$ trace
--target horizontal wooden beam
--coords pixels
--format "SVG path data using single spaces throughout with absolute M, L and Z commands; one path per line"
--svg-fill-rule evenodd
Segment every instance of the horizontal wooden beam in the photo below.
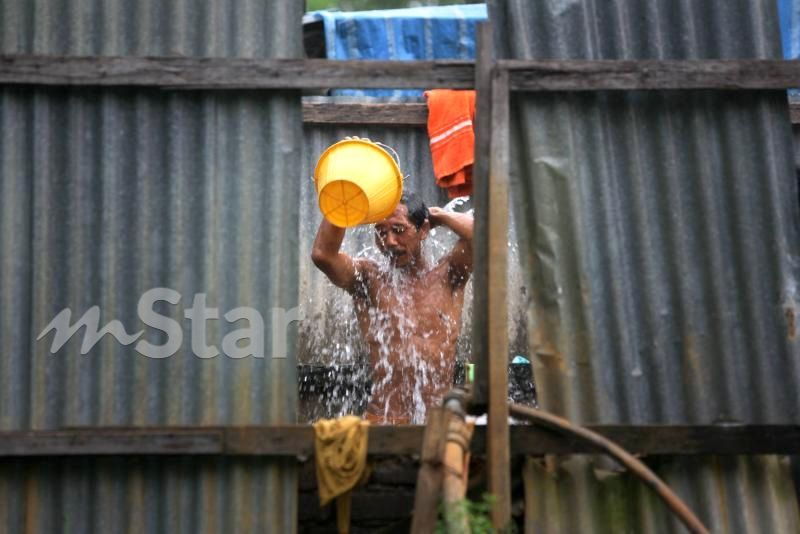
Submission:
M 427 123 L 427 105 L 423 103 L 371 103 L 367 104 L 353 103 L 323 102 L 304 102 L 302 106 L 303 110 L 303 121 L 308 124 L 332 124 L 353 125 L 357 124 L 391 126 L 408 126 L 425 127 Z M 791 124 L 800 124 L 800 102 L 792 101 L 790 105 Z
M 338 88 L 395 88 L 404 89 L 447 87 L 457 89 L 472 89 L 474 81 L 474 64 L 468 61 L 338 61 L 322 59 L 269 59 L 158 57 L 73 57 L 14 55 L 0 56 L 0 84 L 27 84 L 65 86 L 143 86 L 174 89 L 315 89 Z
M 302 106 L 303 110 L 303 122 L 309 124 L 374 125 L 389 126 L 406 126 L 425 127 L 427 123 L 427 105 L 423 103 L 371 103 L 367 104 L 351 103 L 317 102 L 304 102 Z M 800 102 L 790 102 L 790 115 L 792 124 L 800 124 Z
M 220 454 L 224 447 L 223 434 L 214 429 L 139 429 L 117 428 L 103 429 L 90 429 L 47 431 L 0 432 L 0 456 L 103 455 L 109 455 Z
M 227 428 L 222 430 L 224 434 L 224 453 L 232 455 L 297 456 L 313 456 L 314 436 L 313 427 L 306 425 L 286 425 L 288 426 Z M 401 426 L 374 426 L 369 429 L 368 453 L 375 455 L 412 455 L 420 452 L 424 427 L 403 425 Z
M 427 123 L 428 112 L 426 103 L 332 103 L 304 102 L 302 106 L 304 122 L 310 124 L 340 124 L 344 125 L 355 124 L 390 126 L 413 126 L 424 127 Z
M 307 457 L 313 455 L 313 428 L 308 425 L 250 427 L 83 428 L 69 430 L 0 432 L 0 457 L 99 455 L 206 455 Z M 744 454 L 800 454 L 800 425 L 674 426 L 589 425 L 588 428 L 614 441 L 631 453 L 649 455 Z M 580 454 L 597 452 L 586 443 L 571 439 L 539 427 L 516 425 L 510 427 L 511 454 Z M 411 455 L 420 453 L 424 430 L 423 426 L 375 426 L 370 428 L 368 452 L 373 455 Z M 472 441 L 473 453 L 485 454 L 485 427 L 477 426 Z
M 588 429 L 592 430 L 613 441 L 632 454 L 653 455 L 688 455 L 711 454 L 727 455 L 748 454 L 800 454 L 800 426 L 796 425 L 656 425 L 641 426 L 621 425 L 587 425 Z M 581 445 L 568 438 L 561 438 L 559 449 L 573 449 L 577 452 L 590 452 L 591 448 L 587 442 Z M 514 434 L 512 432 L 512 450 L 515 450 Z
M 177 89 L 240 89 L 425 88 L 446 87 L 456 89 L 474 88 L 474 63 L 469 61 L 340 61 L 322 59 L 187 58 L 183 57 L 76 57 L 17 55 L 0 56 L 0 84 L 25 84 L 67 86 L 141 86 Z M 501 60 L 495 66 L 509 71 L 511 91 L 665 90 L 670 89 L 785 89 L 800 86 L 800 60 Z
M 539 60 L 535 61 L 519 60 L 503 60 L 498 62 L 498 67 L 510 71 L 510 85 L 512 91 L 574 91 L 704 89 L 732 90 L 779 89 L 800 87 L 800 60 Z

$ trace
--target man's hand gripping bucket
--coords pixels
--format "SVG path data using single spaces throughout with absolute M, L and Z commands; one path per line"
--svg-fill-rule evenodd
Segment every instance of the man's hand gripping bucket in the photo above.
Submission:
M 355 138 L 348 138 L 331 145 L 320 157 L 314 170 L 314 177 L 321 213 L 331 223 L 342 228 L 377 222 L 386 218 L 395 210 L 401 198 L 403 186 L 403 179 L 395 153 L 393 157 L 388 150 L 394 151 L 390 148 L 367 139 Z

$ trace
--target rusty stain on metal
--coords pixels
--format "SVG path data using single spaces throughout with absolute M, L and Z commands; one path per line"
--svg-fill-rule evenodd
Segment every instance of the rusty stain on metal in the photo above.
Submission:
M 557 477 L 558 473 L 559 466 L 563 458 L 552 454 L 549 454 L 544 456 L 542 464 L 540 464 L 544 471 L 547 475 L 554 478 Z
M 692 334 L 686 334 L 684 337 L 684 354 L 693 374 L 699 374 L 701 371 L 701 356 L 697 349 L 696 345 L 695 336 Z
M 39 491 L 37 478 L 30 467 L 25 472 L 26 481 L 25 484 L 25 511 L 24 515 L 25 521 L 25 532 L 32 534 L 39 531 L 37 521 L 39 516 L 38 512 L 40 508 L 39 497 Z
M 545 334 L 546 330 L 534 327 L 530 330 L 529 335 L 531 350 L 544 367 L 564 371 L 566 367 L 565 359 L 558 349 L 558 344 L 554 342 L 549 338 L 545 339 Z
M 788 337 L 789 340 L 794 340 L 796 336 L 796 313 L 793 307 L 786 307 L 784 311 L 786 321 Z
M 718 457 L 711 457 L 711 467 L 715 475 L 713 478 L 717 493 L 722 497 L 719 501 L 720 509 L 720 516 L 722 519 L 724 526 L 723 532 L 730 532 L 730 524 L 728 519 L 729 515 L 728 510 L 728 505 L 727 490 L 724 483 L 724 473 Z

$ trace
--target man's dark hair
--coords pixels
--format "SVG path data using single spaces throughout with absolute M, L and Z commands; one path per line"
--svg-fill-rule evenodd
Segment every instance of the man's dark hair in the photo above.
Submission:
M 413 192 L 409 191 L 404 191 L 400 200 L 400 204 L 405 205 L 408 212 L 408 217 L 418 230 L 424 223 L 428 219 L 429 213 L 428 209 L 420 197 Z

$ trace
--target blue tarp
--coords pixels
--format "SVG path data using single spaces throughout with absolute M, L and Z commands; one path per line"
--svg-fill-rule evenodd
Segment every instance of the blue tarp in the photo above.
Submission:
M 777 0 L 778 6 L 781 39 L 783 55 L 785 59 L 800 59 L 800 0 Z M 789 95 L 793 98 L 797 98 L 800 93 L 800 89 L 789 89 Z
M 362 11 L 358 12 L 318 11 L 307 14 L 305 21 L 323 20 L 327 59 L 396 60 L 473 59 L 475 55 L 475 24 L 488 18 L 485 4 L 460 5 L 410 8 L 406 9 Z M 336 95 L 394 97 L 421 96 L 421 91 L 395 90 L 338 90 Z
M 783 53 L 785 59 L 796 59 L 800 58 L 800 0 L 778 0 L 778 4 Z

